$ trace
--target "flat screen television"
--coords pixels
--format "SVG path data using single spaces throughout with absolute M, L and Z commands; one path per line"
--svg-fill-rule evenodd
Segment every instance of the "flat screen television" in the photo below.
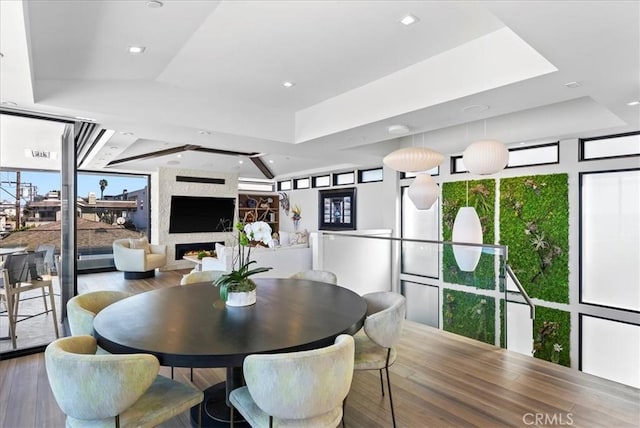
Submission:
M 209 197 L 181 196 L 172 196 L 171 201 L 169 233 L 223 232 L 232 230 L 235 211 L 235 198 Z

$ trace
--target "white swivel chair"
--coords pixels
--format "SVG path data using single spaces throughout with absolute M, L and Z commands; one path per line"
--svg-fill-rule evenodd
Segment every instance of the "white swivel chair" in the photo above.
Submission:
M 166 263 L 166 245 L 149 244 L 144 237 L 140 239 L 120 239 L 113 241 L 113 252 L 114 262 L 117 270 L 124 272 L 124 279 L 140 279 L 153 277 L 155 274 L 155 269 L 163 267 Z

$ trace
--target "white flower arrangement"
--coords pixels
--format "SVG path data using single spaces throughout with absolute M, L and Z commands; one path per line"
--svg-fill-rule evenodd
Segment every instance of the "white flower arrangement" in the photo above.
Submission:
M 237 223 L 236 228 L 238 231 L 238 257 L 234 261 L 234 270 L 227 274 L 222 275 L 213 283 L 220 288 L 220 296 L 226 303 L 229 292 L 245 292 L 255 290 L 255 283 L 248 278 L 255 274 L 268 271 L 272 267 L 261 267 L 249 269 L 250 265 L 256 261 L 250 261 L 251 247 L 253 243 L 261 243 L 267 245 L 272 244 L 272 230 L 268 223 L 261 221 L 250 223 Z M 246 252 L 244 248 L 248 248 Z

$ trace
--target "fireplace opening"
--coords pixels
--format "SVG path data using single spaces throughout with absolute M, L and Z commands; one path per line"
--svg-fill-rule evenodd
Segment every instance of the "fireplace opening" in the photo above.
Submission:
M 224 241 L 215 241 L 213 242 L 191 243 L 179 244 L 175 244 L 175 260 L 181 260 L 186 253 L 191 252 L 195 252 L 196 254 L 200 251 L 214 251 L 216 242 L 224 245 Z

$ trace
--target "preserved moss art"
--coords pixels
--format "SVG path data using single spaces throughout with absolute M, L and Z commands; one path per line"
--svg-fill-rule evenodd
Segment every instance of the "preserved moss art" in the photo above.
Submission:
M 500 243 L 508 247 L 509 264 L 531 298 L 532 297 L 548 301 L 564 303 L 569 303 L 568 269 L 568 174 L 529 176 L 502 179 L 500 185 Z
M 450 289 L 444 289 L 443 314 L 443 329 L 447 331 L 485 342 L 491 344 L 495 344 L 495 300 L 489 297 Z
M 540 306 L 536 306 L 536 318 L 533 324 L 533 334 L 534 342 L 533 347 L 534 357 L 563 365 L 563 366 L 571 367 L 570 354 L 570 334 L 571 328 L 570 317 L 570 313 L 565 311 Z
M 473 286 L 483 289 L 495 289 L 495 279 L 494 256 L 483 252 L 475 272 L 464 272 L 459 269 L 454 257 L 453 250 L 450 245 L 445 245 L 443 249 L 443 281 L 450 283 Z M 468 181 L 468 206 L 474 206 L 482 226 L 484 243 L 494 244 L 495 179 Z M 452 230 L 456 215 L 460 207 L 467 206 L 467 181 L 449 182 L 442 184 L 443 236 L 443 241 L 452 241 Z

